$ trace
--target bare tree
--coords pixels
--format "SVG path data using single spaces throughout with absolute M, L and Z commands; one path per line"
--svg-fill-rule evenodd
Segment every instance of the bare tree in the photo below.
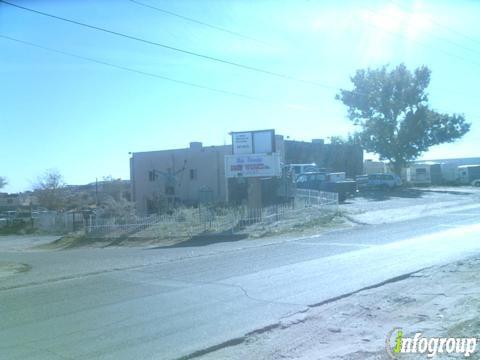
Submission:
M 52 210 L 56 210 L 60 209 L 64 206 L 65 202 L 65 190 L 64 192 L 65 183 L 62 176 L 58 170 L 50 169 L 46 170 L 44 174 L 38 177 L 37 181 L 34 185 L 34 189 L 37 193 L 38 200 L 40 205 L 48 209 Z
M 8 183 L 7 179 L 4 177 L 0 177 L 0 189 L 1 189 L 7 185 Z
M 124 198 L 123 193 L 129 189 L 129 185 L 125 186 L 124 182 L 120 179 L 116 179 L 109 175 L 103 177 L 102 190 L 102 201 L 104 197 L 113 197 L 115 201 L 120 201 Z

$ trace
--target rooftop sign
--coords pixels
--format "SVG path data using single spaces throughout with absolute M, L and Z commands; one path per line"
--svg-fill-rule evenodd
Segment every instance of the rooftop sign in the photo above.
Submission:
M 271 130 L 248 131 L 244 132 L 232 132 L 232 149 L 233 154 L 264 154 L 271 153 L 275 152 L 275 133 L 273 129 Z

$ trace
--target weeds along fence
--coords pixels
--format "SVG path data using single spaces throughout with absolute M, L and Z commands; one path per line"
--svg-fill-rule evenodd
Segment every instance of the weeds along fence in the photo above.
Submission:
M 258 226 L 271 224 L 277 222 L 285 222 L 297 220 L 306 216 L 311 218 L 326 212 L 336 211 L 338 204 L 338 194 L 311 190 L 298 189 L 293 199 L 288 202 L 255 209 L 247 208 L 246 206 L 230 207 L 201 206 L 197 208 L 180 208 L 175 210 L 170 214 L 141 217 L 135 216 L 128 218 L 100 218 L 92 216 L 87 220 L 85 228 L 86 235 L 90 237 L 105 237 L 109 238 L 128 237 L 132 239 L 139 238 L 171 239 L 180 238 L 187 238 L 204 235 L 225 234 L 231 234 L 244 232 L 248 226 Z

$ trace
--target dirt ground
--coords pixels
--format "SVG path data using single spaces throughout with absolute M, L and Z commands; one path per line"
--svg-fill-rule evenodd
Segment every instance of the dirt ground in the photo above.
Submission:
M 307 312 L 284 319 L 280 326 L 270 331 L 249 336 L 243 343 L 216 351 L 203 356 L 202 359 L 340 359 L 345 360 L 378 359 L 389 359 L 385 349 L 386 334 L 394 328 L 401 327 L 407 336 L 421 331 L 425 336 L 445 337 L 480 337 L 480 282 L 477 277 L 480 272 L 480 258 L 472 258 L 468 260 L 424 270 L 408 277 L 373 289 L 365 290 L 328 304 L 310 308 Z M 477 350 L 470 358 L 476 359 L 480 358 L 480 346 Z M 411 355 L 400 355 L 405 358 L 414 359 Z M 424 355 L 416 358 L 428 358 Z
M 480 203 L 480 188 L 476 187 L 426 187 L 424 188 L 401 188 L 393 190 L 361 192 L 343 204 L 339 205 L 339 210 L 343 212 L 348 218 L 358 223 L 375 224 L 392 222 L 412 219 L 427 215 L 439 213 L 454 207 L 466 207 Z

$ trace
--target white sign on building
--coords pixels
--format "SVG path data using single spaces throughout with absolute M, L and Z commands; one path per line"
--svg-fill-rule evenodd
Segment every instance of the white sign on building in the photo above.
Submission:
M 275 152 L 275 134 L 274 130 L 257 130 L 259 131 L 236 132 L 232 132 L 232 140 L 233 154 L 262 154 L 271 153 Z
M 264 131 L 258 131 L 252 132 L 253 136 L 253 145 L 254 153 L 271 153 L 275 151 L 275 136 L 273 130 L 268 130 Z
M 280 157 L 278 153 L 273 153 L 269 154 L 243 154 L 225 155 L 225 174 L 227 178 L 238 177 L 273 177 L 281 175 Z
M 252 132 L 239 132 L 237 133 L 232 133 L 232 137 L 233 153 L 236 154 L 251 154 L 253 153 L 253 149 Z

